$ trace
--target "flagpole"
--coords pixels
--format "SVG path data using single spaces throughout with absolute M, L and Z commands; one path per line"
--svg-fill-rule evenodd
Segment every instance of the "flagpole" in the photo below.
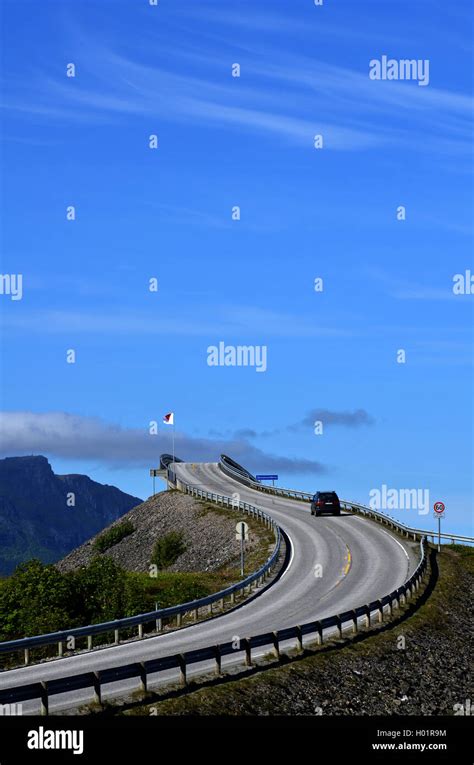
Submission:
M 175 460 L 175 430 L 174 417 L 174 413 L 173 416 L 173 424 L 172 439 L 172 443 L 173 463 L 173 470 L 175 473 L 175 464 L 174 466 Z

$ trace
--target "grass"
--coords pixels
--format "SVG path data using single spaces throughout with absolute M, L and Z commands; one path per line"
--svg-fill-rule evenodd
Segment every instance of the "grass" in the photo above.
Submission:
M 98 536 L 93 543 L 93 548 L 102 553 L 103 552 L 109 549 L 134 532 L 135 528 L 130 520 L 125 520 L 109 529 Z
M 151 558 L 151 563 L 156 565 L 158 569 L 164 569 L 175 563 L 178 558 L 187 550 L 186 545 L 184 541 L 184 537 L 182 531 L 172 531 L 158 539 L 154 546 Z

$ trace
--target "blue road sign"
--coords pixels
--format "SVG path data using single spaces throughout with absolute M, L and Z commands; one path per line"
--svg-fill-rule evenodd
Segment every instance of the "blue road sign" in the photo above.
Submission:
M 266 480 L 278 480 L 278 475 L 256 475 L 256 479 L 259 481 Z

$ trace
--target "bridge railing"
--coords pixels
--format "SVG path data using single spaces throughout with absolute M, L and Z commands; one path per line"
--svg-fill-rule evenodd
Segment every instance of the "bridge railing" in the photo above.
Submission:
M 255 659 L 255 649 L 266 655 L 269 649 L 278 660 L 283 649 L 296 649 L 300 651 L 312 643 L 322 645 L 327 639 L 335 636 L 341 639 L 346 631 L 356 634 L 362 629 L 370 629 L 372 625 L 382 623 L 388 614 L 389 618 L 416 595 L 427 573 L 427 562 L 426 540 L 420 541 L 420 558 L 417 568 L 408 580 L 397 589 L 379 599 L 335 615 L 287 628 L 167 656 L 146 661 L 29 684 L 21 685 L 0 691 L 0 704 L 11 704 L 40 699 L 42 715 L 48 715 L 50 697 L 90 688 L 93 693 L 91 700 L 101 705 L 104 687 L 129 679 L 137 679 L 138 683 L 133 689 L 148 692 L 150 677 L 175 670 L 171 681 L 185 687 L 188 682 L 188 671 L 194 667 L 193 674 L 209 674 L 213 666 L 215 674 L 222 675 L 224 658 L 231 656 L 232 662 L 250 667 Z

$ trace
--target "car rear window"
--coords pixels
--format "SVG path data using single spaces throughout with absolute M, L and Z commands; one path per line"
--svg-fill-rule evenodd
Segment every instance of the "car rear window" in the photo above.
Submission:
M 336 495 L 337 496 L 335 492 L 324 492 L 326 493 L 321 493 L 319 494 L 319 498 L 323 500 L 332 500 L 336 499 Z

